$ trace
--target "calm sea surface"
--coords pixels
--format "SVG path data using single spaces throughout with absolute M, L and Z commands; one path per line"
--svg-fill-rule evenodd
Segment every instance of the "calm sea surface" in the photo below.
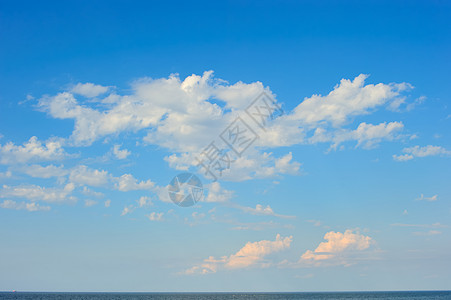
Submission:
M 435 292 L 365 292 L 333 293 L 23 293 L 19 292 L 13 293 L 0 293 L 0 299 L 34 299 L 67 300 L 71 299 L 78 300 L 102 300 L 106 299 L 125 300 L 142 300 L 146 299 L 153 300 L 178 300 L 183 299 L 216 300 L 236 299 L 239 300 L 262 299 L 274 299 L 278 300 L 287 299 L 293 300 L 298 299 L 313 299 L 318 300 L 323 299 L 327 300 L 342 299 L 373 299 L 402 300 L 413 299 L 417 300 L 436 299 L 438 300 L 451 299 L 451 291 L 439 291 Z

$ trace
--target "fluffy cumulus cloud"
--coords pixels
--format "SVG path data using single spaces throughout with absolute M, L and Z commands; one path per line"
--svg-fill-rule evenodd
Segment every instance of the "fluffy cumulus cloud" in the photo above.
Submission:
M 98 187 L 102 186 L 106 186 L 109 182 L 111 177 L 108 172 L 104 170 L 100 170 L 92 169 L 84 165 L 79 165 L 71 171 L 69 178 L 71 182 L 81 185 L 86 185 Z
M 304 264 L 312 264 L 317 266 L 324 264 L 339 264 L 350 265 L 350 254 L 368 249 L 372 243 L 372 238 L 351 230 L 346 230 L 344 233 L 331 231 L 326 233 L 324 237 L 325 242 L 321 242 L 315 250 L 308 250 L 300 257 L 299 263 Z
M 126 191 L 139 190 L 148 190 L 153 188 L 155 184 L 151 180 L 143 181 L 139 181 L 130 174 L 125 174 L 117 178 L 115 178 L 116 183 L 115 186 L 119 191 L 128 192 Z
M 289 248 L 292 241 L 292 237 L 281 237 L 278 233 L 274 241 L 265 240 L 254 242 L 249 242 L 234 254 L 217 259 L 211 256 L 203 261 L 202 263 L 191 268 L 185 271 L 184 274 L 190 275 L 191 274 L 203 274 L 214 273 L 221 269 L 239 269 L 253 267 L 267 267 L 272 265 L 272 261 L 266 258 L 270 255 Z
M 417 145 L 412 147 L 405 148 L 401 151 L 405 154 L 397 155 L 393 155 L 393 159 L 397 161 L 406 161 L 414 159 L 416 157 L 439 156 L 449 156 L 451 155 L 451 151 L 448 150 L 440 146 L 437 146 L 429 145 L 421 147 Z
M 31 162 L 60 160 L 68 156 L 62 147 L 62 142 L 59 140 L 49 140 L 45 142 L 39 141 L 37 137 L 33 136 L 26 142 L 21 145 L 15 145 L 14 143 L 10 142 L 0 146 L 0 164 L 21 164 Z
M 34 136 L 22 144 L 7 142 L 0 145 L 0 164 L 8 165 L 8 171 L 0 173 L 1 180 L 13 180 L 11 171 L 26 174 L 33 178 L 57 180 L 58 187 L 46 187 L 34 184 L 6 185 L 0 191 L 0 197 L 6 200 L 21 197 L 30 201 L 61 202 L 75 201 L 78 191 L 91 198 L 103 198 L 103 194 L 90 189 L 96 187 L 124 192 L 143 190 L 153 192 L 163 201 L 170 202 L 166 189 L 150 180 L 137 179 L 130 173 L 114 175 L 105 169 L 92 167 L 94 159 L 85 159 L 75 163 L 65 161 L 66 168 L 57 161 L 78 156 L 66 153 L 67 147 L 86 147 L 100 141 L 108 147 L 102 159 L 114 158 L 118 160 L 126 160 L 132 153 L 116 139 L 134 134 L 138 145 L 143 147 L 154 145 L 167 151 L 165 160 L 172 169 L 194 171 L 211 178 L 198 159 L 206 157 L 206 149 L 215 142 L 222 159 L 228 158 L 224 165 L 217 168 L 221 180 L 232 181 L 243 181 L 258 178 L 277 178 L 284 174 L 295 175 L 300 173 L 301 166 L 292 152 L 280 153 L 271 149 L 300 144 L 305 145 L 323 143 L 330 145 L 330 149 L 342 149 L 346 143 L 367 149 L 377 146 L 380 142 L 399 139 L 406 136 L 403 132 L 404 126 L 401 122 L 389 121 L 373 124 L 361 121 L 354 124 L 356 117 L 370 114 L 379 109 L 397 110 L 405 101 L 404 93 L 413 87 L 406 83 L 366 84 L 367 75 L 360 75 L 353 79 L 342 79 L 328 94 L 308 96 L 292 109 L 281 113 L 281 104 L 271 90 L 260 82 L 245 83 L 241 82 L 231 83 L 215 78 L 211 70 L 199 75 L 194 74 L 181 79 L 177 74 L 164 78 L 142 78 L 133 82 L 127 93 L 119 93 L 116 88 L 92 83 L 79 83 L 60 93 L 41 97 L 37 102 L 38 109 L 57 119 L 73 120 L 74 127 L 70 135 L 63 138 L 51 138 L 43 142 Z M 450 155 L 449 150 L 436 146 L 416 147 L 403 149 L 403 155 L 396 160 L 404 160 L 431 155 Z M 229 202 L 234 192 L 224 189 L 217 181 L 205 186 L 208 192 L 202 202 Z M 253 141 L 241 152 L 226 143 L 238 136 L 231 126 L 241 121 Z M 288 217 L 275 213 L 270 206 L 240 208 L 249 214 Z M 150 199 L 144 197 L 128 208 L 127 214 L 136 208 L 150 206 Z M 270 118 L 271 107 L 280 113 L 274 118 Z
M 368 114 L 378 107 L 385 105 L 389 106 L 399 101 L 400 93 L 411 88 L 409 84 L 404 83 L 396 84 L 369 84 L 365 85 L 365 81 L 368 77 L 368 75 L 361 74 L 353 80 L 344 79 L 326 96 L 317 95 L 307 98 L 294 109 L 293 114 L 289 116 L 299 120 L 306 124 L 315 125 L 319 123 L 330 123 L 336 127 L 345 124 L 351 118 L 360 115 Z

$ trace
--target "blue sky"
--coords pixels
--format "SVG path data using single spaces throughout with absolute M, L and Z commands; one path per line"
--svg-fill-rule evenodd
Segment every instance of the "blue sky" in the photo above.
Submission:
M 59 291 L 301 291 L 450 289 L 451 247 L 450 134 L 451 12 L 449 3 L 440 1 L 294 2 L 249 1 L 169 3 L 110 1 L 43 2 L 21 1 L 0 2 L 0 290 Z M 259 137 L 215 182 L 204 176 L 192 162 L 238 116 L 254 127 L 244 110 L 263 92 L 284 109 L 284 114 L 268 122 L 266 128 L 253 127 Z M 181 208 L 171 202 L 165 188 L 175 175 L 188 171 L 198 174 L 205 188 L 205 197 L 193 207 Z

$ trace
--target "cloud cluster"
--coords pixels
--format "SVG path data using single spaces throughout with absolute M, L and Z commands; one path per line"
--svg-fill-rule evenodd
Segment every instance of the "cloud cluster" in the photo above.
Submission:
M 181 170 L 188 170 L 195 162 L 194 158 L 211 142 L 239 115 L 246 117 L 244 110 L 254 99 L 263 92 L 275 99 L 275 95 L 260 82 L 230 84 L 223 80 L 214 78 L 212 70 L 199 75 L 191 75 L 182 80 L 178 75 L 172 75 L 167 78 L 153 79 L 145 78 L 134 81 L 130 94 L 118 95 L 115 90 L 91 83 L 79 84 L 68 91 L 39 99 L 39 108 L 55 118 L 74 120 L 74 129 L 68 143 L 79 146 L 88 145 L 107 136 L 117 136 L 124 132 L 144 132 L 143 142 L 165 148 L 174 153 L 165 158 L 171 167 Z M 369 149 L 384 140 L 392 140 L 402 137 L 403 124 L 399 122 L 385 122 L 378 124 L 361 123 L 354 129 L 347 127 L 355 117 L 369 114 L 382 107 L 393 110 L 403 102 L 402 93 L 411 89 L 408 83 L 374 84 L 365 84 L 368 75 L 361 74 L 353 80 L 343 79 L 328 95 L 314 95 L 305 99 L 291 111 L 267 124 L 265 130 L 257 129 L 259 138 L 255 144 L 258 150 L 250 150 L 243 156 L 237 158 L 231 169 L 225 170 L 221 179 L 240 181 L 255 178 L 275 177 L 279 174 L 297 174 L 300 166 L 289 153 L 279 158 L 261 149 L 301 144 L 322 143 L 330 143 L 333 150 L 345 142 L 355 141 L 357 146 Z M 116 145 L 112 149 L 113 155 L 120 160 L 126 158 L 131 152 Z M 77 94 L 87 97 L 97 97 L 95 101 L 83 102 L 76 98 Z M 255 126 L 251 119 L 245 120 Z

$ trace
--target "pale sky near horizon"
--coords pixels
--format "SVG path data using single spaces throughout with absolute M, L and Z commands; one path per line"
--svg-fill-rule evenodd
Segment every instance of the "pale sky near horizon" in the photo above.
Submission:
M 451 88 L 451 4 L 443 1 L 377 1 L 359 2 L 311 1 L 230 1 L 219 3 L 202 2 L 86 1 L 0 1 L 0 291 L 310 291 L 451 289 L 451 115 L 449 107 Z M 194 172 L 204 184 L 204 199 L 190 207 L 179 207 L 170 201 L 166 187 L 176 174 Z M 213 141 L 234 159 L 215 181 L 195 165 L 196 159 Z M 282 110 L 262 127 L 245 111 L 262 93 Z M 243 120 L 250 130 L 239 157 L 226 145 L 227 129 Z

